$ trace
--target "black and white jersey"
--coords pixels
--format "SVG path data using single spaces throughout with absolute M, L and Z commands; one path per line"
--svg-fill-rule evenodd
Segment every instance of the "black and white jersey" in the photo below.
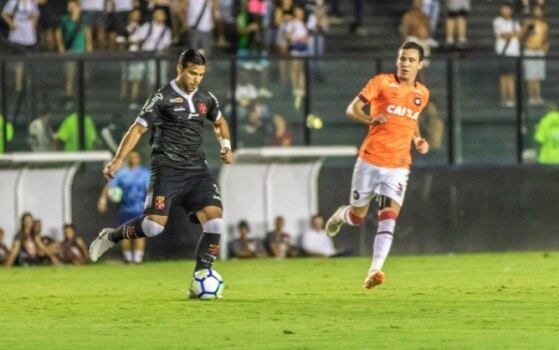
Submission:
M 147 100 L 136 120 L 136 122 L 152 130 L 150 141 L 152 148 L 152 167 L 165 166 L 180 169 L 201 169 L 206 168 L 206 162 L 205 155 L 202 150 L 203 136 L 203 127 L 206 119 L 213 123 L 222 117 L 216 97 L 211 93 L 199 88 L 191 93 L 184 92 L 173 80 L 160 89 Z

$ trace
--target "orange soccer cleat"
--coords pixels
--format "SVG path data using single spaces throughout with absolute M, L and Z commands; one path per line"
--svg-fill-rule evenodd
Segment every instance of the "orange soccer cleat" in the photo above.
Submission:
M 363 286 L 368 289 L 370 289 L 374 287 L 383 283 L 385 278 L 385 276 L 383 272 L 379 270 L 375 270 L 377 271 L 371 271 L 365 279 L 363 283 Z

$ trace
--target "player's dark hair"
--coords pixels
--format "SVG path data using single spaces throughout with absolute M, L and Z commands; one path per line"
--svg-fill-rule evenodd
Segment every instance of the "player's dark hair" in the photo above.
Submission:
M 183 69 L 190 63 L 196 65 L 205 65 L 206 63 L 206 59 L 204 55 L 198 51 L 197 50 L 189 49 L 190 50 L 183 51 L 180 56 L 179 61 L 179 66 Z
M 513 3 L 512 5 L 511 1 L 505 1 L 501 3 L 501 7 L 508 7 L 512 9 L 513 9 Z
M 418 51 L 419 55 L 419 61 L 423 61 L 424 57 L 425 57 L 424 48 L 419 44 L 415 42 L 411 41 L 408 41 L 401 45 L 402 46 L 398 49 L 401 50 L 414 49 Z

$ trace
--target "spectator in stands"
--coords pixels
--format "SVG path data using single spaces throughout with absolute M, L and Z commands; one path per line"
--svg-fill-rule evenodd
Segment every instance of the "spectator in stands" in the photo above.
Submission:
M 540 146 L 538 158 L 538 162 L 544 164 L 559 164 L 559 111 L 556 103 L 550 102 L 548 106 L 548 111 L 546 115 L 542 117 L 542 118 L 536 127 L 535 139 Z
M 56 51 L 56 42 L 55 31 L 59 24 L 62 16 L 66 12 L 67 6 L 67 0 L 38 0 L 40 14 L 39 23 L 39 29 L 41 36 L 40 42 L 42 43 L 43 48 L 49 51 Z
M 288 233 L 284 232 L 285 219 L 281 216 L 277 216 L 275 222 L 275 226 L 274 230 L 268 233 L 265 240 L 265 245 L 267 250 L 269 254 L 277 259 L 284 259 L 287 257 L 291 257 L 296 256 L 296 248 L 292 246 L 291 237 Z
M 2 19 L 6 22 L 10 29 L 8 36 L 8 41 L 12 44 L 14 51 L 21 53 L 35 50 L 37 42 L 36 30 L 40 13 L 36 0 L 8 0 L 2 11 Z M 15 90 L 18 94 L 23 89 L 24 73 L 24 62 L 17 62 L 15 68 Z
M 9 121 L 7 121 L 0 113 L 0 154 L 5 152 L 5 148 L 4 141 L 5 139 L 9 142 L 13 141 L 14 134 L 14 130 L 13 123 Z M 5 127 L 5 132 L 4 130 Z
M 72 152 L 80 150 L 79 145 L 78 116 L 76 112 L 73 112 L 66 117 L 62 122 L 58 130 L 54 135 L 54 139 L 62 142 L 64 151 Z M 92 118 L 88 114 L 85 117 L 85 150 L 94 150 L 97 139 L 97 132 L 95 124 Z
M 6 264 L 7 266 L 20 265 L 24 266 L 37 264 L 40 262 L 39 253 L 39 248 L 35 239 L 33 229 L 34 221 L 32 215 L 27 212 L 22 214 L 18 231 L 15 236 L 10 251 L 10 255 Z
M 323 0 L 314 0 L 311 6 L 306 25 L 309 32 L 309 54 L 315 57 L 324 55 L 325 41 L 325 36 L 328 31 L 329 26 L 326 7 Z M 312 78 L 320 82 L 324 80 L 319 68 L 319 61 L 313 60 L 310 67 Z
M 427 16 L 429 20 L 429 40 L 428 42 L 430 47 L 435 48 L 439 46 L 438 42 L 435 39 L 436 35 L 436 31 L 439 17 L 441 5 L 441 0 L 422 0 L 421 7 L 423 11 Z
M 327 235 L 324 229 L 324 218 L 320 215 L 317 214 L 312 216 L 310 224 L 310 229 L 303 233 L 301 247 L 307 255 L 321 257 L 331 257 L 337 254 L 337 251 L 334 245 L 332 238 Z
M 471 8 L 470 0 L 447 0 L 447 9 L 446 32 L 446 44 L 449 48 L 456 44 L 456 48 L 464 48 L 467 44 L 467 17 L 470 12 Z
M 279 84 L 286 84 L 289 78 L 289 61 L 280 58 L 288 56 L 289 50 L 289 43 L 286 36 L 287 23 L 293 18 L 295 6 L 292 0 L 279 0 L 279 4 L 275 8 L 274 13 L 275 41 L 275 52 L 280 59 L 278 60 L 279 80 Z
M 359 35 L 360 36 L 366 36 L 369 34 L 363 24 L 364 24 L 363 20 L 364 16 L 364 0 L 353 0 L 353 5 L 354 19 L 350 26 L 350 33 Z
M 411 8 L 405 13 L 401 20 L 400 31 L 403 41 L 412 41 L 417 43 L 422 46 L 426 57 L 430 56 L 429 37 L 429 18 L 421 8 L 421 0 L 413 0 Z
M 278 114 L 275 114 L 272 119 L 274 130 L 273 136 L 270 142 L 272 146 L 288 147 L 292 145 L 292 133 L 288 128 L 287 123 L 284 117 Z
M 92 36 L 94 38 L 94 42 L 93 46 L 95 50 L 103 50 L 107 48 L 106 26 L 108 14 L 105 0 L 81 0 L 81 7 L 83 11 L 83 17 L 84 25 L 91 28 Z
M 140 154 L 136 151 L 131 151 L 127 159 L 127 167 L 123 168 L 117 172 L 115 177 L 103 188 L 97 204 L 97 208 L 100 213 L 106 213 L 108 208 L 107 204 L 111 191 L 120 191 L 121 195 L 112 200 L 119 203 L 119 226 L 130 220 L 142 214 L 144 209 L 144 205 L 150 180 L 150 171 L 145 167 L 141 165 L 141 159 Z M 121 244 L 124 262 L 138 264 L 142 262 L 144 257 L 146 238 L 139 238 L 134 240 L 123 240 Z
M 500 16 L 495 18 L 493 22 L 493 29 L 496 37 L 495 48 L 497 55 L 502 57 L 500 64 L 500 82 L 501 102 L 503 106 L 511 108 L 515 106 L 515 65 L 505 58 L 510 57 L 516 57 L 520 55 L 520 48 L 521 26 L 513 17 L 513 10 L 512 5 L 508 3 L 504 3 L 500 9 Z
M 0 266 L 4 266 L 8 260 L 8 259 L 10 255 L 10 251 L 6 245 L 4 243 L 4 237 L 5 233 L 3 229 L 1 227 L 0 230 Z
M 64 263 L 68 264 L 81 265 L 87 264 L 89 255 L 85 244 L 82 238 L 77 235 L 75 227 L 73 224 L 65 224 L 63 228 L 64 240 L 60 244 L 60 260 Z
M 304 20 L 305 13 L 302 7 L 295 7 L 293 18 L 288 22 L 285 31 L 286 38 L 289 46 L 290 54 L 294 59 L 291 60 L 291 79 L 294 102 L 295 109 L 299 110 L 301 107 L 303 99 L 305 96 L 305 82 L 304 61 L 298 58 L 306 56 L 309 51 L 309 33 Z
M 82 13 L 81 6 L 77 0 L 69 0 L 67 8 L 68 13 L 61 17 L 60 25 L 55 32 L 58 51 L 62 53 L 80 54 L 93 51 L 91 30 L 87 24 L 84 16 Z M 76 72 L 76 65 L 74 62 L 66 61 L 64 67 L 66 81 L 65 84 L 65 90 L 66 102 L 68 103 L 73 99 L 74 91 L 74 84 Z
M 261 258 L 266 256 L 265 252 L 260 241 L 261 240 L 249 238 L 250 232 L 250 228 L 248 222 L 242 219 L 238 224 L 238 228 L 239 236 L 231 242 L 231 256 L 239 258 Z
M 533 6 L 533 13 L 532 18 L 525 20 L 523 26 L 523 32 L 525 33 L 524 54 L 528 58 L 524 60 L 524 68 L 525 80 L 527 81 L 528 95 L 528 105 L 544 105 L 544 101 L 541 94 L 541 83 L 546 77 L 545 56 L 549 49 L 549 44 L 548 37 L 549 27 L 543 16 L 543 9 L 540 5 Z
M 153 15 L 153 20 L 142 24 L 136 32 L 128 38 L 131 43 L 136 44 L 141 51 L 150 52 L 163 52 L 171 45 L 172 41 L 171 29 L 165 25 L 166 17 L 165 11 L 161 9 L 156 9 Z M 129 106 L 131 110 L 139 109 L 139 105 L 137 103 L 141 82 L 145 80 L 146 74 L 149 85 L 149 89 L 152 90 L 156 84 L 162 83 L 156 81 L 156 65 L 155 61 L 151 60 L 147 63 L 141 62 L 136 62 L 130 65 L 129 78 L 132 82 L 131 87 L 131 98 L 132 102 Z M 166 72 L 166 65 L 162 61 L 162 72 Z M 162 79 L 166 74 L 161 74 Z
M 243 124 L 240 126 L 238 142 L 239 147 L 263 147 L 267 142 L 269 134 L 267 126 L 263 118 L 263 112 L 262 107 L 256 104 L 249 105 L 247 121 Z
M 521 13 L 525 15 L 529 15 L 531 12 L 530 0 L 517 0 L 518 6 Z M 532 1 L 535 5 L 543 8 L 545 3 L 545 0 L 532 0 Z
M 114 50 L 118 42 L 123 42 L 127 35 L 127 26 L 130 13 L 134 8 L 135 0 L 112 0 L 112 11 L 108 14 L 107 18 L 108 22 L 107 24 L 107 28 L 109 39 L 109 47 Z M 117 38 L 121 38 L 118 41 Z
M 189 46 L 192 49 L 201 50 L 206 57 L 210 56 L 213 39 L 212 34 L 215 24 L 220 19 L 219 10 L 219 4 L 218 0 L 185 0 L 183 13 L 185 20 L 183 28 L 187 33 Z
M 257 45 L 257 41 L 262 39 L 259 37 L 261 29 L 260 24 L 255 17 L 249 15 L 247 2 L 242 2 L 239 12 L 236 18 L 237 32 L 237 57 L 244 59 L 252 55 L 257 55 L 260 53 L 254 51 Z M 245 69 L 251 69 L 254 62 L 246 60 L 247 61 L 242 63 Z
M 237 36 L 236 30 L 232 28 L 236 28 L 235 7 L 235 0 L 219 0 L 219 14 L 220 16 L 216 24 L 217 34 L 217 40 L 216 45 L 219 47 L 224 47 L 231 43 L 233 46 Z
M 44 105 L 39 112 L 39 117 L 34 120 L 29 124 L 28 133 L 28 140 L 32 151 L 42 151 L 40 152 L 51 151 L 53 148 L 53 132 L 52 128 L 50 124 L 50 120 L 52 115 L 50 108 Z
M 134 36 L 140 27 L 141 15 L 141 11 L 136 8 L 130 12 L 127 21 L 125 37 L 117 37 L 117 41 L 130 52 L 139 52 L 139 45 L 140 44 L 128 41 L 130 37 Z M 129 63 L 122 63 L 121 88 L 120 96 L 123 100 L 127 99 L 129 90 L 132 94 L 133 89 L 139 89 L 140 85 L 134 83 L 135 80 L 130 79 L 131 72 L 133 64 Z M 137 96 L 140 94 L 138 90 L 133 93 Z M 130 84 L 130 87 L 127 85 Z

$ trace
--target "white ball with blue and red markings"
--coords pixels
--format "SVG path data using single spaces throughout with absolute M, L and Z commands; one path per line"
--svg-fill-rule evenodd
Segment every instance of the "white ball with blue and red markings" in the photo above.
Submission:
M 196 272 L 192 281 L 191 290 L 196 296 L 198 298 L 202 300 L 208 300 L 221 298 L 224 286 L 223 280 L 219 273 L 212 269 L 203 269 Z

